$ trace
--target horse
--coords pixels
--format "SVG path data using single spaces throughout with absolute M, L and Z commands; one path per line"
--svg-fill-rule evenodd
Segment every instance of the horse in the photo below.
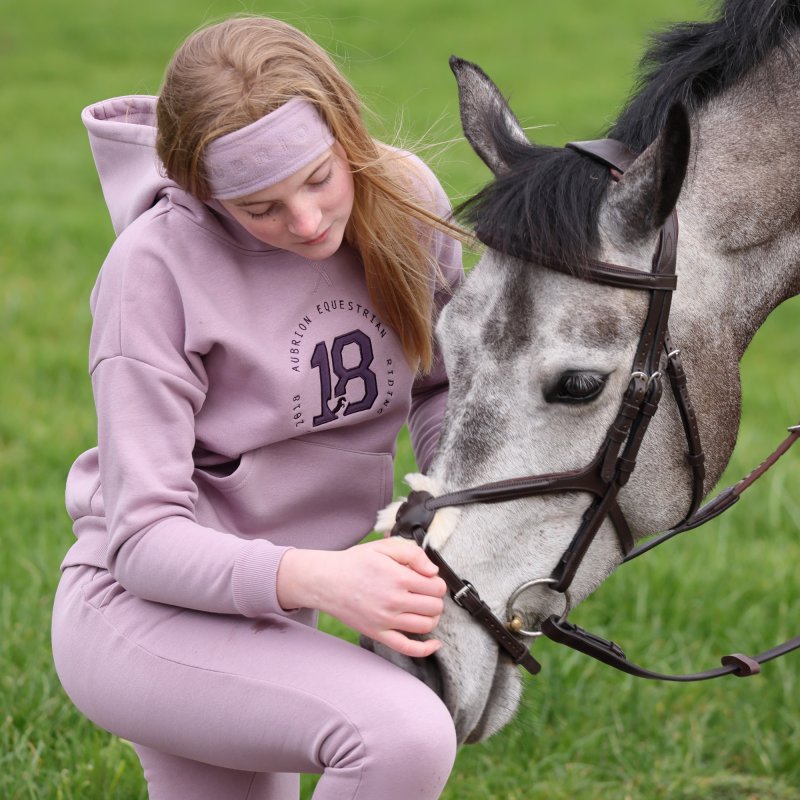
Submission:
M 524 635 L 537 636 L 543 623 L 585 599 L 622 563 L 629 549 L 619 528 L 634 540 L 675 527 L 692 514 L 700 497 L 717 483 L 734 449 L 741 409 L 740 361 L 753 336 L 774 308 L 800 291 L 800 150 L 787 145 L 800 129 L 800 4 L 795 1 L 725 0 L 715 20 L 676 25 L 654 37 L 632 97 L 606 135 L 631 156 L 622 167 L 582 146 L 548 147 L 531 142 L 499 89 L 478 65 L 452 57 L 464 135 L 495 178 L 459 210 L 488 248 L 438 319 L 436 331 L 450 379 L 449 399 L 436 457 L 428 474 L 411 486 L 433 496 L 454 496 L 466 487 L 512 483 L 519 476 L 561 476 L 581 471 L 607 443 L 636 380 L 647 393 L 655 383 L 664 396 L 647 429 L 617 497 L 619 513 L 599 518 L 568 583 L 552 577 L 597 500 L 580 485 L 544 481 L 559 490 L 451 509 L 448 524 L 432 525 L 424 542 L 460 575 L 470 576 L 462 591 L 477 589 L 491 616 L 504 620 L 511 605 Z M 478 742 L 496 733 L 514 717 L 523 685 L 514 659 L 464 611 L 457 596 L 449 598 L 435 634 L 445 645 L 428 660 L 412 660 L 374 644 L 375 651 L 421 678 L 440 694 L 452 713 L 460 742 Z M 661 295 L 670 295 L 669 348 L 644 374 L 631 375 L 653 309 L 652 294 L 631 282 L 595 281 L 598 266 L 651 272 L 676 214 L 681 228 L 673 258 L 678 288 L 661 285 Z M 687 444 L 681 386 L 661 379 L 665 362 L 679 354 L 703 456 Z

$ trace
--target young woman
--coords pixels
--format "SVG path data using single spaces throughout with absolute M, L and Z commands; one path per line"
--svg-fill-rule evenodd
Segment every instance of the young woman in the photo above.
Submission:
M 446 589 L 434 566 L 414 543 L 387 539 L 359 544 L 392 494 L 392 460 L 398 431 L 407 419 L 420 469 L 431 461 L 446 400 L 447 380 L 433 344 L 431 324 L 463 274 L 447 197 L 430 171 L 415 157 L 372 140 L 364 127 L 359 99 L 324 51 L 293 27 L 267 18 L 237 18 L 203 29 L 186 40 L 169 66 L 160 97 L 121 97 L 88 107 L 83 115 L 117 236 L 93 292 L 90 366 L 98 418 L 98 446 L 78 457 L 67 480 L 67 504 L 77 540 L 66 555 L 54 609 L 53 648 L 57 671 L 71 700 L 92 721 L 135 744 L 153 800 L 297 798 L 299 772 L 322 773 L 314 798 L 402 800 L 440 797 L 456 752 L 452 720 L 439 698 L 421 682 L 375 655 L 315 629 L 317 609 L 325 611 L 378 642 L 411 656 L 427 657 L 440 645 L 433 635 Z

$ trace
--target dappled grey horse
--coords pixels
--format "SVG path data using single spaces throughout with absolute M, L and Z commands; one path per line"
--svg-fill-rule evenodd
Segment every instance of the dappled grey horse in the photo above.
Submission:
M 435 495 L 522 476 L 560 474 L 585 468 L 602 446 L 619 415 L 651 305 L 648 292 L 585 279 L 582 270 L 597 261 L 648 271 L 674 208 L 680 223 L 677 251 L 677 289 L 673 294 L 669 329 L 676 354 L 679 348 L 705 457 L 704 492 L 716 483 L 733 451 L 740 412 L 739 361 L 756 331 L 776 305 L 800 292 L 800 149 L 794 145 L 800 126 L 800 14 L 795 3 L 728 0 L 718 21 L 680 25 L 659 36 L 645 59 L 642 84 L 608 135 L 640 156 L 623 172 L 576 149 L 543 147 L 530 142 L 498 89 L 479 67 L 453 58 L 465 135 L 496 179 L 465 206 L 466 217 L 489 248 L 444 312 L 437 329 L 451 381 L 450 400 L 438 454 L 423 487 Z M 553 590 L 553 580 L 529 581 L 552 575 L 595 499 L 582 491 L 555 491 L 495 504 L 469 503 L 431 533 L 428 542 L 457 573 L 468 577 L 492 612 L 503 621 L 512 594 L 520 628 L 534 634 L 545 619 L 563 612 L 566 593 Z M 510 657 L 456 602 L 449 600 L 436 634 L 446 645 L 428 661 L 414 661 L 378 648 L 382 654 L 421 677 L 441 694 L 453 714 L 460 741 L 480 741 L 510 721 L 520 700 L 521 675 Z M 618 494 L 619 509 L 634 540 L 679 524 L 691 510 L 697 482 L 675 393 L 665 380 L 662 400 L 641 443 L 635 468 Z M 622 561 L 625 550 L 617 524 L 605 516 L 569 584 L 568 603 L 573 606 L 591 593 Z

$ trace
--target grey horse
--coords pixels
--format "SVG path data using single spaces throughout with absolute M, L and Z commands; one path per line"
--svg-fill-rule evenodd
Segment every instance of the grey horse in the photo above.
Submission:
M 674 295 L 670 325 L 673 341 L 681 350 L 707 461 L 706 491 L 717 482 L 733 451 L 740 412 L 739 362 L 753 336 L 774 307 L 800 292 L 800 189 L 796 138 L 800 125 L 800 13 L 795 2 L 727 1 L 714 21 L 678 25 L 657 37 L 645 58 L 641 84 L 608 135 L 641 154 L 623 177 L 571 150 L 531 143 L 499 90 L 479 67 L 457 58 L 450 61 L 458 83 L 463 131 L 474 149 L 493 172 L 496 180 L 463 207 L 466 218 L 492 244 L 440 317 L 437 329 L 451 381 L 450 398 L 438 454 L 427 479 L 438 493 L 515 477 L 583 468 L 600 447 L 626 388 L 648 304 L 646 293 L 600 285 L 541 266 L 543 259 L 580 266 L 591 258 L 640 269 L 650 264 L 660 227 L 675 206 L 680 223 L 677 259 L 678 289 Z M 483 598 L 501 619 L 510 595 L 529 579 L 549 575 L 575 533 L 590 499 L 583 492 L 569 492 L 463 508 L 450 530 L 437 534 L 436 547 L 453 567 L 479 587 Z M 460 741 L 475 742 L 491 736 L 513 718 L 523 688 L 519 671 L 488 634 L 450 600 L 435 635 L 446 645 L 428 661 L 415 661 L 378 648 L 382 654 L 425 680 L 442 695 L 453 715 Z M 691 500 L 691 478 L 678 408 L 668 388 L 640 451 L 636 469 L 618 500 L 636 538 L 668 528 L 683 519 Z M 585 598 L 620 564 L 623 555 L 613 525 L 605 521 L 569 589 L 573 605 Z M 542 585 L 525 592 L 516 601 L 529 629 L 563 608 L 564 596 Z

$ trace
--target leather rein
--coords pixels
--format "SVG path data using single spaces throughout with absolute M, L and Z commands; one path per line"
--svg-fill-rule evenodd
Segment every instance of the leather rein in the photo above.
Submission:
M 679 350 L 673 347 L 668 328 L 671 298 L 676 286 L 677 216 L 674 210 L 661 228 L 650 272 L 593 260 L 579 277 L 615 287 L 651 292 L 649 306 L 632 367 L 631 376 L 616 416 L 593 460 L 584 469 L 514 478 L 434 496 L 426 492 L 412 492 L 398 511 L 392 534 L 415 540 L 438 567 L 454 602 L 469 612 L 485 628 L 512 660 L 534 675 L 542 669 L 522 638 L 546 637 L 629 674 L 647 679 L 683 682 L 705 680 L 728 674 L 745 677 L 759 673 L 761 664 L 800 648 L 800 635 L 753 657 L 737 653 L 723 656 L 720 667 L 686 675 L 670 675 L 648 670 L 628 660 L 619 646 L 566 620 L 572 605 L 568 591 L 577 570 L 606 518 L 612 521 L 626 563 L 679 534 L 705 524 L 736 504 L 743 492 L 759 478 L 800 438 L 800 425 L 789 427 L 789 436 L 756 469 L 701 508 L 705 481 L 704 455 Z M 593 497 L 571 541 L 550 576 L 536 578 L 520 585 L 509 598 L 505 623 L 490 609 L 470 582 L 461 578 L 437 551 L 425 544 L 425 534 L 438 508 L 479 503 L 497 503 L 551 492 L 587 492 Z M 688 463 L 692 472 L 692 501 L 683 522 L 636 548 L 633 535 L 616 497 L 634 469 L 642 440 L 661 399 L 665 374 L 669 380 L 686 436 Z M 546 585 L 565 596 L 565 610 L 561 616 L 553 615 L 543 621 L 539 631 L 524 631 L 522 616 L 513 609 L 516 598 L 525 590 L 536 585 Z M 637 156 L 618 141 L 607 139 L 570 143 L 566 146 L 609 167 L 617 180 Z M 541 266 L 574 275 L 567 265 L 537 258 Z

